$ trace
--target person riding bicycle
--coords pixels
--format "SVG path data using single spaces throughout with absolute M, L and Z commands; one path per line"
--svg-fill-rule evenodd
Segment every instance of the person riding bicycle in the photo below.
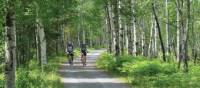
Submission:
M 86 67 L 86 61 L 87 49 L 86 44 L 81 44 L 81 59 L 84 67 L 85 65 Z
M 74 57 L 73 50 L 74 48 L 72 43 L 70 42 L 68 42 L 66 49 L 67 56 L 69 57 L 69 64 L 72 65 L 73 65 L 73 55 Z

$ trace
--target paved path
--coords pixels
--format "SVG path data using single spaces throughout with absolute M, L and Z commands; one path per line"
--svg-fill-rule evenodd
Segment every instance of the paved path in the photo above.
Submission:
M 85 67 L 83 67 L 81 61 L 80 63 L 80 58 L 77 58 L 74 62 L 74 66 L 70 68 L 68 63 L 63 64 L 63 66 L 60 70 L 60 72 L 62 79 L 62 83 L 64 84 L 64 88 L 130 88 L 125 83 L 116 78 L 111 77 L 108 75 L 102 70 L 96 69 L 95 64 L 95 62 L 99 55 L 103 52 L 105 52 L 102 50 L 95 50 L 88 53 L 87 60 L 87 66 Z

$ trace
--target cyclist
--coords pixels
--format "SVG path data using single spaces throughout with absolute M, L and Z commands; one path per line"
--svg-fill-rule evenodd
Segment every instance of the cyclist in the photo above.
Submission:
M 68 61 L 71 67 L 73 64 L 73 55 L 74 57 L 73 50 L 73 44 L 70 42 L 69 41 L 66 48 L 66 52 L 69 60 Z
M 82 44 L 81 47 L 81 60 L 83 64 L 83 66 L 86 66 L 86 61 L 87 49 L 86 44 Z

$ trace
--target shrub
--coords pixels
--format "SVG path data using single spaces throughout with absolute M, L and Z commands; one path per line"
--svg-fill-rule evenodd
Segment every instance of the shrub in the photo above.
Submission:
M 143 61 L 145 62 L 137 63 L 133 69 L 135 69 L 133 71 L 133 75 L 136 76 L 155 76 L 157 74 L 161 72 L 161 66 L 158 62 L 152 61 L 154 62 Z
M 178 70 L 175 65 L 176 64 L 168 63 L 161 63 L 162 67 L 162 73 L 165 74 L 171 75 L 172 74 L 178 72 Z
M 118 61 L 116 61 L 114 56 L 111 54 L 103 54 L 97 62 L 97 67 L 99 67 L 110 71 L 113 72 L 113 70 L 118 71 L 116 72 L 120 75 L 122 75 L 118 73 L 122 73 L 126 75 L 128 80 L 134 87 L 139 88 L 196 88 L 200 87 L 199 80 L 200 82 L 200 66 L 196 66 L 192 65 L 191 64 L 189 73 L 185 73 L 177 69 L 177 66 L 172 61 L 168 63 L 161 62 L 159 59 L 152 59 L 154 60 L 147 58 L 138 56 L 136 57 L 125 55 L 120 57 Z
M 102 68 L 103 69 L 112 71 L 116 70 L 115 65 L 116 67 L 116 61 L 113 55 L 109 54 L 103 54 L 103 56 L 102 54 L 98 60 L 97 59 L 96 65 L 98 68 Z
M 29 62 L 29 66 L 25 68 L 23 67 L 24 68 L 19 68 L 17 69 L 16 86 L 18 88 L 62 88 L 62 86 L 60 78 L 57 72 L 58 68 L 61 62 L 62 64 L 63 60 L 64 62 L 66 57 L 62 57 L 58 56 L 57 57 L 53 57 L 49 58 L 48 64 L 45 67 L 42 73 L 41 70 L 40 65 L 39 67 L 36 61 L 33 61 L 35 60 Z
M 0 74 L 0 88 L 3 88 L 5 83 L 4 77 L 3 74 Z

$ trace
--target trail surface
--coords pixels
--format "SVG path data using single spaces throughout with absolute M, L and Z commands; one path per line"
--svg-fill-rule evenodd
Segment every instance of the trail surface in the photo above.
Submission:
M 74 60 L 74 66 L 72 67 L 71 68 L 67 62 L 63 64 L 62 69 L 61 67 L 60 72 L 62 79 L 62 83 L 64 84 L 64 88 L 129 88 L 126 83 L 123 82 L 116 78 L 112 77 L 111 77 L 105 73 L 105 71 L 97 69 L 95 66 L 95 62 L 98 58 L 100 54 L 104 52 L 104 50 L 94 50 L 89 53 L 88 52 L 87 59 L 87 66 L 85 67 L 83 67 L 81 61 L 80 62 L 80 57 Z

